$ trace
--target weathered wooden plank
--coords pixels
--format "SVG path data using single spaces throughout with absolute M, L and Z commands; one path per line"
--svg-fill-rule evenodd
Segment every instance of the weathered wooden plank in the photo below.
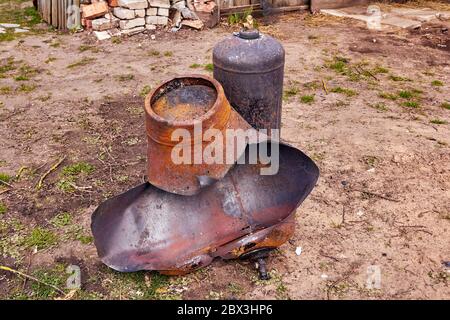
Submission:
M 226 16 L 235 13 L 242 13 L 246 11 L 250 8 L 252 8 L 252 15 L 256 16 L 260 15 L 264 12 L 263 11 L 260 4 L 252 4 L 254 5 L 250 5 L 235 7 L 233 7 L 221 9 L 221 15 Z M 309 5 L 301 5 L 297 6 L 292 6 L 288 7 L 274 8 L 270 9 L 270 13 L 279 13 L 295 11 L 303 10 L 307 10 L 310 8 Z
M 311 0 L 311 11 L 313 12 L 317 12 L 321 9 L 334 9 L 353 6 L 358 5 L 368 5 L 369 1 L 370 0 Z
M 248 0 L 234 0 L 234 6 L 239 6 L 250 5 L 250 1 Z
M 51 3 L 51 9 L 50 13 L 51 17 L 51 25 L 55 28 L 59 27 L 58 26 L 58 10 L 57 12 L 58 6 L 58 1 L 56 0 L 52 0 Z

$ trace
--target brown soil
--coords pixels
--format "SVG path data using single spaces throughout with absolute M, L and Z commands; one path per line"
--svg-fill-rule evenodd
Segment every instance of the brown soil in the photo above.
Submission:
M 297 211 L 297 229 L 293 238 L 273 254 L 268 261 L 273 280 L 259 282 L 250 263 L 243 261 L 216 261 L 205 269 L 186 276 L 172 278 L 150 294 L 144 295 L 158 277 L 149 272 L 125 276 L 112 271 L 99 262 L 93 243 L 70 234 L 71 226 L 81 227 L 82 235 L 90 235 L 90 216 L 100 202 L 144 181 L 146 145 L 141 91 L 145 85 L 154 86 L 172 76 L 195 73 L 211 74 L 207 70 L 190 68 L 193 64 L 204 65 L 211 62 L 211 48 L 230 31 L 222 28 L 197 32 L 185 30 L 175 34 L 159 31 L 153 41 L 146 35 L 140 35 L 114 43 L 108 41 L 96 44 L 88 34 L 35 36 L 1 44 L 0 61 L 6 63 L 8 57 L 13 57 L 19 66 L 25 64 L 37 70 L 27 81 L 15 81 L 20 69 L 9 71 L 0 80 L 0 88 L 9 86 L 13 92 L 0 92 L 0 172 L 14 176 L 26 165 L 20 178 L 11 182 L 13 189 L 1 188 L 0 200 L 8 209 L 0 216 L 7 229 L 0 228 L 0 244 L 14 242 L 16 235 L 28 236 L 36 226 L 51 230 L 58 238 L 57 243 L 36 252 L 20 244 L 6 246 L 8 253 L 0 257 L 0 263 L 32 274 L 37 270 L 52 270 L 57 264 L 81 266 L 83 290 L 77 298 L 147 298 L 182 297 L 190 299 L 216 298 L 313 299 L 450 299 L 449 274 L 442 262 L 450 260 L 450 111 L 443 106 L 450 101 L 450 52 L 423 42 L 423 34 L 405 31 L 379 32 L 367 31 L 360 23 L 303 14 L 292 14 L 273 18 L 270 24 L 260 28 L 280 39 L 286 49 L 285 90 L 290 89 L 283 106 L 282 138 L 305 152 L 315 160 L 322 171 L 316 189 Z M 0 298 L 38 298 L 32 284 L 9 273 L 0 272 Z M 94 171 L 78 175 L 68 190 L 63 188 L 64 167 L 81 162 L 94 166 Z M 372 264 L 381 269 L 381 289 L 366 289 L 367 271 Z M 67 211 L 73 218 L 70 226 L 55 227 L 52 218 Z M 64 162 L 47 176 L 40 191 L 35 187 L 40 177 L 59 159 L 65 156 Z M 448 34 L 443 33 L 438 43 L 448 43 Z M 302 247 L 302 253 L 296 256 L 295 247 Z M 338 61 L 344 61 L 345 67 L 341 70 Z M 15 89 L 26 83 L 29 88 Z

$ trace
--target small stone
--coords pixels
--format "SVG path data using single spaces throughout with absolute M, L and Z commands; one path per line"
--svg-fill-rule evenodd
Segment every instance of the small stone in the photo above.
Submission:
M 156 30 L 156 25 L 152 24 L 146 24 L 146 26 L 145 26 L 147 30 Z
M 356 213 L 356 215 L 360 217 L 364 215 L 364 211 L 360 210 L 359 209 Z
M 146 10 L 144 9 L 137 9 L 139 10 L 135 10 L 135 16 L 138 17 L 145 17 L 146 15 Z
M 18 24 L 2 23 L 0 23 L 0 26 L 4 28 L 18 28 L 21 26 Z
M 149 0 L 150 5 L 151 7 L 166 8 L 170 8 L 170 0 Z
M 132 10 L 120 7 L 116 7 L 113 11 L 115 16 L 121 19 L 133 19 L 135 18 L 135 14 L 134 10 Z
M 111 38 L 110 34 L 106 31 L 94 31 L 94 35 L 96 36 L 98 40 L 102 41 L 103 40 L 109 39 Z
M 157 15 L 160 16 L 167 16 L 168 18 L 169 14 L 169 9 L 165 8 L 158 8 L 157 11 Z
M 302 252 L 302 247 L 296 247 L 296 248 L 295 252 L 297 256 L 300 256 Z
M 144 9 L 148 7 L 148 3 L 147 0 L 119 0 L 119 6 L 124 7 L 130 9 Z
M 0 35 L 2 33 L 6 33 L 6 29 L 5 29 L 1 27 L 0 28 Z
M 134 18 L 136 19 L 128 20 L 121 20 L 120 23 L 120 28 L 123 29 L 130 29 L 135 28 L 139 26 L 144 26 L 145 24 L 145 18 Z
M 146 10 L 146 15 L 149 16 L 156 16 L 157 14 L 158 8 L 149 8 L 147 9 Z
M 140 26 L 138 27 L 137 27 L 125 30 L 122 30 L 121 34 L 124 35 L 130 35 L 128 36 L 134 35 L 138 33 L 144 32 L 145 28 L 144 26 Z
M 16 33 L 24 33 L 29 32 L 29 30 L 20 28 L 15 28 L 14 31 Z
M 201 20 L 183 20 L 181 24 L 182 26 L 186 26 L 199 30 L 203 28 L 204 24 Z

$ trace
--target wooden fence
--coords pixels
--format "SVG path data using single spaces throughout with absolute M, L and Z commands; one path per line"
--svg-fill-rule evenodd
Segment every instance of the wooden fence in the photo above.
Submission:
M 247 11 L 251 9 L 253 13 L 254 12 L 259 12 L 263 11 L 260 0 L 215 0 L 220 2 L 220 8 L 221 14 L 227 14 L 237 12 L 242 12 Z M 301 10 L 309 9 L 310 5 L 310 0 L 266 0 L 266 7 L 267 13 L 271 13 Z
M 51 25 L 55 28 L 62 30 L 69 30 L 68 23 L 72 24 L 77 24 L 80 18 L 78 9 L 80 5 L 80 0 L 37 0 L 37 7 L 44 21 Z

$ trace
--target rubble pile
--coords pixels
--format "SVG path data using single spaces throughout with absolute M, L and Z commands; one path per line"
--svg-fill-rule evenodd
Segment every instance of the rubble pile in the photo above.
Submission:
M 212 17 L 216 9 L 215 1 L 209 0 L 107 0 L 86 0 L 81 5 L 81 22 L 83 27 L 88 30 L 93 31 L 99 40 L 109 39 L 112 36 L 137 34 L 146 30 L 156 30 L 158 26 L 163 27 L 167 26 L 171 24 L 173 33 L 184 25 L 197 29 L 202 29 L 204 24 L 195 11 L 201 12 L 202 18 L 205 14 Z M 211 23 L 207 23 L 209 27 Z

